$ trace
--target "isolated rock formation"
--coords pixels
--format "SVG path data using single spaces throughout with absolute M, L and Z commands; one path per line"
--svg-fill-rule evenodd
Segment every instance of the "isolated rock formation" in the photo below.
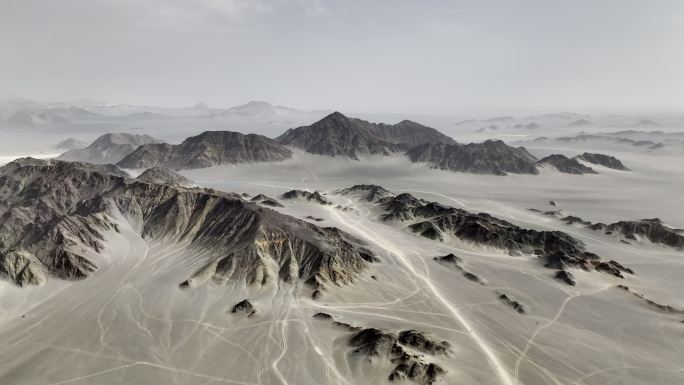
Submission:
M 401 382 L 408 381 L 422 385 L 431 385 L 437 383 L 446 372 L 437 364 L 428 361 L 428 356 L 445 355 L 451 346 L 448 342 L 438 340 L 433 336 L 426 333 L 413 330 L 409 330 L 397 332 L 368 327 L 357 332 L 349 339 L 349 346 L 355 349 L 351 352 L 352 357 L 357 356 L 368 358 L 375 358 L 389 361 L 394 367 L 388 375 L 389 382 Z M 419 351 L 424 354 L 413 354 L 405 348 Z
M 412 162 L 420 162 L 427 163 L 434 168 L 447 170 L 483 174 L 505 175 L 509 173 L 528 174 L 538 174 L 535 164 L 536 158 L 529 153 L 524 147 L 515 148 L 507 145 L 501 140 L 488 140 L 482 143 L 472 143 L 464 145 L 439 143 L 435 144 L 422 144 L 408 150 L 407 155 Z
M 57 159 L 62 160 L 85 162 L 96 164 L 115 164 L 134 151 L 140 146 L 146 144 L 159 143 L 159 141 L 148 135 L 144 135 L 125 133 L 110 133 L 101 136 L 88 146 L 84 148 L 71 150 L 60 155 Z
M 231 314 L 238 315 L 247 315 L 247 317 L 253 317 L 257 311 L 251 302 L 247 299 L 246 299 L 234 305 L 231 309 Z
M 548 165 L 563 173 L 580 175 L 585 174 L 598 174 L 595 170 L 582 164 L 572 157 L 572 159 L 560 154 L 553 154 L 541 159 L 536 163 L 539 165 Z
M 432 128 L 409 121 L 404 121 L 393 125 L 372 123 L 359 119 L 349 118 L 338 112 L 334 112 L 312 125 L 289 129 L 275 140 L 282 144 L 300 148 L 310 153 L 331 156 L 343 156 L 358 160 L 358 154 L 375 154 L 388 155 L 395 152 L 405 151 L 406 149 L 421 143 L 456 143 L 453 139 Z
M 292 153 L 289 149 L 264 136 L 253 134 L 244 134 L 227 131 L 208 131 L 199 135 L 188 138 L 178 145 L 162 144 L 151 144 L 142 146 L 123 159 L 118 163 L 119 167 L 136 169 L 140 168 L 163 167 L 175 170 L 204 168 L 218 165 L 229 164 L 282 161 L 291 157 Z
M 629 170 L 621 161 L 614 157 L 609 155 L 593 153 L 588 153 L 586 152 L 582 154 L 575 157 L 574 159 L 582 160 L 590 163 L 604 166 L 610 168 L 618 170 L 629 171 Z

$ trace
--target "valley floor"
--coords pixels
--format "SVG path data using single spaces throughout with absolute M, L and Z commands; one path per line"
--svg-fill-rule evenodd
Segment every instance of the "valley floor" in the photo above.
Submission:
M 279 211 L 301 218 L 309 215 L 324 219 L 318 225 L 339 227 L 363 240 L 380 260 L 354 284 L 330 290 L 314 301 L 300 284 L 281 283 L 256 290 L 236 283 L 228 286 L 207 285 L 184 291 L 178 285 L 199 269 L 208 257 L 198 250 L 171 243 L 142 240 L 124 218 L 119 218 L 121 233 L 108 233 L 107 251 L 93 258 L 101 268 L 88 280 L 70 283 L 51 280 L 43 287 L 19 288 L 0 281 L 0 384 L 122 384 L 376 384 L 386 382 L 391 363 L 380 360 L 370 363 L 353 356 L 347 342 L 351 332 L 312 317 L 320 311 L 352 325 L 394 330 L 419 329 L 449 341 L 453 347 L 448 356 L 434 358 L 447 372 L 444 384 L 486 384 L 519 385 L 684 384 L 684 315 L 660 312 L 616 285 L 624 285 L 659 303 L 684 309 L 684 256 L 682 252 L 644 242 L 625 244 L 613 237 L 572 226 L 527 209 L 558 210 L 596 222 L 659 217 L 674 227 L 684 227 L 684 173 L 666 160 L 636 155 L 622 160 L 635 171 L 628 173 L 600 168 L 600 175 L 576 176 L 543 171 L 540 176 L 481 176 L 431 170 L 398 157 L 375 158 L 365 162 L 345 161 L 298 153 L 292 160 L 276 164 L 243 165 L 182 172 L 197 183 L 222 190 L 276 197 L 293 188 L 325 191 L 333 205 L 284 201 Z M 484 211 L 527 228 L 563 230 L 584 241 L 588 250 L 633 268 L 637 274 L 621 279 L 597 272 L 573 271 L 578 285 L 570 287 L 553 278 L 553 270 L 543 268 L 534 257 L 512 255 L 452 240 L 437 242 L 415 236 L 396 226 L 378 222 L 371 206 L 332 191 L 358 183 L 375 183 L 397 193 L 402 192 L 475 212 Z M 480 283 L 466 279 L 461 272 L 432 260 L 450 252 L 462 257 L 464 269 L 482 279 Z M 256 317 L 231 316 L 230 307 L 248 297 L 257 309 Z M 501 293 L 522 303 L 526 310 L 522 315 L 500 300 Z

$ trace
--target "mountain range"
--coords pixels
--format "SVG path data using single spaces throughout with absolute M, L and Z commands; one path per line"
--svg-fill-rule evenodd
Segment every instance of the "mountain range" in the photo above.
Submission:
M 292 149 L 299 149 L 312 154 L 358 160 L 361 155 L 378 155 L 405 154 L 409 160 L 415 163 L 423 163 L 438 169 L 481 174 L 506 175 L 510 173 L 523 174 L 538 174 L 538 166 L 549 165 L 561 172 L 575 174 L 597 173 L 577 160 L 619 169 L 626 169 L 618 159 L 602 154 L 584 154 L 572 159 L 554 154 L 539 161 L 523 147 L 512 147 L 500 140 L 488 140 L 481 143 L 459 144 L 451 138 L 432 128 L 406 120 L 396 124 L 372 123 L 335 112 L 309 126 L 290 129 L 275 139 L 255 134 L 245 134 L 228 131 L 208 131 L 186 139 L 180 144 L 161 143 L 148 135 L 118 134 L 105 134 L 85 148 L 71 150 L 59 156 L 60 160 L 82 161 L 98 164 L 111 163 L 127 169 L 139 169 L 159 167 L 177 170 L 203 168 L 229 164 L 285 161 L 293 156 Z

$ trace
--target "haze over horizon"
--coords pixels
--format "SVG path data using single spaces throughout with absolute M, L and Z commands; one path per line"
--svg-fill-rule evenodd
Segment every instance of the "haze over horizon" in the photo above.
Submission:
M 684 32 L 684 4 L 677 1 L 577 1 L 562 4 L 539 1 L 441 2 L 302 0 L 203 0 L 190 3 L 174 0 L 78 1 L 10 0 L 0 3 L 0 37 L 5 59 L 0 64 L 1 93 L 45 100 L 74 100 L 84 98 L 142 105 L 187 106 L 202 100 L 212 106 L 231 106 L 255 99 L 303 109 L 337 109 L 346 111 L 431 113 L 461 115 L 492 114 L 522 114 L 546 111 L 609 112 L 681 112 L 684 58 L 680 40 Z

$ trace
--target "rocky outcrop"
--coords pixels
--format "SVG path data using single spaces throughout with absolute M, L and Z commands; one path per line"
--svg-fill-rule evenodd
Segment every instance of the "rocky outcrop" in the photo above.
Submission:
M 594 223 L 572 215 L 564 216 L 558 211 L 551 211 L 547 212 L 543 212 L 543 215 L 552 216 L 560 219 L 567 224 L 578 224 L 595 231 L 601 231 L 608 235 L 621 234 L 626 238 L 632 240 L 638 240 L 638 237 L 642 237 L 653 243 L 680 249 L 684 248 L 684 230 L 670 227 L 666 225 L 658 218 L 637 220 L 635 221 L 621 221 L 610 224 L 598 223 Z M 535 211 L 541 212 L 539 209 Z
M 576 282 L 573 275 L 569 272 L 564 270 L 559 270 L 555 273 L 554 277 L 559 280 L 571 286 L 575 286 Z
M 310 153 L 329 156 L 343 156 L 357 160 L 359 154 L 375 154 L 388 155 L 395 152 L 404 151 L 408 148 L 421 143 L 455 143 L 454 140 L 434 129 L 409 121 L 405 121 L 392 125 L 371 123 L 360 119 L 349 118 L 338 112 L 334 112 L 321 120 L 311 125 L 290 129 L 276 139 L 279 143 L 302 149 Z
M 588 153 L 586 152 L 573 158 L 579 160 L 580 160 L 618 170 L 629 171 L 629 170 L 621 161 L 614 157 L 609 155 L 593 153 Z
M 651 242 L 679 249 L 684 248 L 684 230 L 672 228 L 667 226 L 657 217 L 652 219 L 644 219 L 636 221 L 621 221 L 606 225 L 601 223 L 593 224 L 590 227 L 591 229 L 611 232 L 617 232 L 621 233 L 630 239 L 634 239 L 638 236 L 646 238 Z
M 60 155 L 57 159 L 62 160 L 85 162 L 96 164 L 115 164 L 134 151 L 140 146 L 146 144 L 159 143 L 159 141 L 148 135 L 144 135 L 124 133 L 110 133 L 101 136 L 88 146 L 82 149 L 76 149 L 68 151 Z
M 373 328 L 367 328 L 354 333 L 349 340 L 349 346 L 353 348 L 352 357 L 357 356 L 373 359 L 387 360 L 394 366 L 388 376 L 389 382 L 401 382 L 408 381 L 422 385 L 431 385 L 437 383 L 447 371 L 437 364 L 428 361 L 428 356 L 445 355 L 450 350 L 450 344 L 446 341 L 441 341 L 426 333 L 413 330 L 402 331 L 398 332 Z M 406 348 L 424 353 L 420 354 L 412 353 Z
M 313 289 L 324 290 L 331 286 L 349 284 L 376 259 L 358 240 L 336 228 L 318 226 L 245 201 L 239 195 L 198 188 L 190 189 L 173 185 L 149 183 L 129 178 L 115 166 L 23 158 L 0 167 L 0 252 L 12 267 L 39 261 L 51 277 L 66 279 L 88 278 L 97 268 L 87 255 L 101 252 L 106 246 L 106 232 L 118 231 L 119 221 L 126 220 L 145 239 L 175 242 L 181 247 L 198 248 L 205 257 L 205 265 L 180 286 L 187 288 L 197 287 L 211 280 L 218 285 L 239 280 L 251 285 L 267 285 L 281 280 L 288 282 L 301 281 Z M 12 250 L 22 250 L 33 257 L 7 259 Z M 18 276 L 5 267 L 5 276 Z
M 143 171 L 136 179 L 142 182 L 154 184 L 165 184 L 183 187 L 196 187 L 197 185 L 191 180 L 169 169 L 158 167 L 154 167 Z
M 517 312 L 521 314 L 525 314 L 525 308 L 519 301 L 515 300 L 508 295 L 506 294 L 499 294 L 498 299 L 503 303 L 510 307 Z
M 472 143 L 464 145 L 458 144 L 431 143 L 422 144 L 408 150 L 407 155 L 412 162 L 426 163 L 436 169 L 482 174 L 505 175 L 509 173 L 528 174 L 537 174 L 538 172 L 535 166 L 536 159 L 523 147 L 512 147 L 499 140 L 488 140 L 482 143 Z
M 311 192 L 302 190 L 291 190 L 281 195 L 280 199 L 287 200 L 299 200 L 312 201 L 324 205 L 328 205 L 333 204 L 327 199 L 318 191 Z
M 195 169 L 227 164 L 266 162 L 278 162 L 289 158 L 293 155 L 289 149 L 262 135 L 248 134 L 226 131 L 208 131 L 199 135 L 188 138 L 178 145 L 162 144 L 153 144 L 141 146 L 118 163 L 120 167 L 133 169 L 157 167 L 163 167 L 175 170 Z
M 257 311 L 251 302 L 247 299 L 246 299 L 234 305 L 231 309 L 230 313 L 236 315 L 245 315 L 250 318 L 256 316 Z
M 585 174 L 598 174 L 595 170 L 582 164 L 573 158 L 567 158 L 566 156 L 558 154 L 553 154 L 541 159 L 536 163 L 543 166 L 547 165 L 550 166 L 563 173 L 580 175 Z

